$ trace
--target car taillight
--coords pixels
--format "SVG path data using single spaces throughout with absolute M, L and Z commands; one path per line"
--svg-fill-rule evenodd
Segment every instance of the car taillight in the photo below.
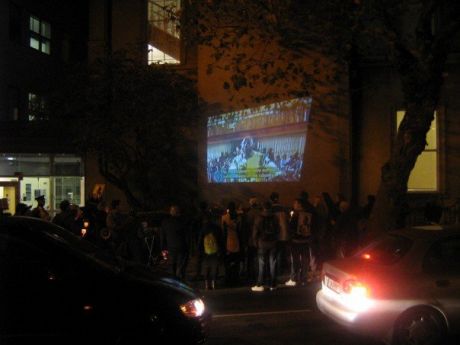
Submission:
M 184 315 L 188 317 L 198 317 L 202 316 L 205 310 L 205 306 L 202 300 L 198 298 L 199 299 L 192 300 L 180 306 L 180 308 Z
M 370 290 L 368 286 L 360 281 L 354 280 L 346 280 L 342 285 L 342 289 L 344 293 L 344 300 L 351 309 L 358 311 L 363 311 L 367 309 L 371 306 L 371 301 L 369 298 L 370 294 Z
M 369 253 L 365 253 L 361 255 L 361 259 L 362 258 L 366 260 L 370 260 L 372 258 L 370 254 Z
M 368 297 L 369 293 L 369 289 L 368 288 L 364 283 L 354 280 L 348 280 L 343 283 L 343 291 L 348 294 L 352 296 L 361 297 Z

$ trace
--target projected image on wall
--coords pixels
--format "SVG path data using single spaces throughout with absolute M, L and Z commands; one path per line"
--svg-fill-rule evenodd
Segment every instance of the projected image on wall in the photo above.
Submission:
M 312 99 L 305 97 L 256 107 L 209 117 L 207 127 L 207 169 L 208 183 L 230 183 L 288 181 L 298 181 L 301 176 L 306 139 L 308 121 L 310 113 Z

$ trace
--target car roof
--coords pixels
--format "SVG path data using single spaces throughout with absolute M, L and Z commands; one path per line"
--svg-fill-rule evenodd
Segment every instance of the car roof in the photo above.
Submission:
M 43 225 L 38 228 L 37 232 L 38 231 L 48 231 L 52 230 L 60 232 L 63 232 L 67 234 L 71 234 L 69 231 L 51 222 L 34 217 L 26 216 L 10 216 L 2 218 L 2 223 L 6 224 L 17 225 L 27 225 L 27 232 L 33 232 L 36 228 L 30 228 L 29 225 L 34 224 L 38 224 Z M 5 229 L 0 227 L 0 231 Z

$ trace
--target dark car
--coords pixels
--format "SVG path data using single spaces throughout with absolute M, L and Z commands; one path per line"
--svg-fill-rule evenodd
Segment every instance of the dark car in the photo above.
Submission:
M 84 239 L 48 222 L 26 217 L 2 217 L 0 224 L 0 344 L 16 343 L 18 339 L 59 339 L 64 336 L 68 342 L 75 340 L 79 342 L 105 344 L 112 343 L 143 344 L 157 344 L 177 342 L 184 344 L 196 344 L 205 342 L 207 326 L 211 317 L 198 293 L 188 286 L 162 272 L 155 272 L 122 260 L 105 252 Z

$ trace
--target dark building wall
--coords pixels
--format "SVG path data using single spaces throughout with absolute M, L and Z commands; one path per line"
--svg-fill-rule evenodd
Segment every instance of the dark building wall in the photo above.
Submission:
M 123 0 L 89 0 L 89 59 L 92 60 L 96 58 L 101 57 L 108 53 L 124 50 L 132 57 L 136 58 L 142 63 L 147 63 L 147 0 L 133 0 L 129 1 Z
M 31 92 L 46 97 L 53 85 L 53 80 L 62 73 L 62 69 L 65 64 L 85 61 L 87 54 L 87 1 L 52 1 L 12 0 L 1 2 L 0 34 L 0 77 L 0 121 L 2 121 L 0 142 L 2 151 L 19 152 L 27 152 L 34 147 L 33 143 L 39 140 L 42 144 L 40 150 L 52 152 L 58 145 L 52 139 L 54 133 L 47 132 L 48 125 L 44 122 L 28 122 L 28 93 Z M 29 43 L 30 37 L 29 22 L 30 14 L 47 22 L 51 25 L 51 48 L 49 55 L 30 47 Z
M 444 176 L 445 180 L 444 187 L 444 192 L 450 199 L 460 198 L 460 180 L 459 176 L 460 160 L 460 99 L 459 95 L 460 85 L 460 63 L 449 63 L 446 70 L 443 98 L 443 106 L 445 110 L 445 120 L 441 130 L 445 138 L 442 142 L 446 154 L 442 157 L 445 170 Z M 460 56 L 458 56 L 459 60 L 460 62 Z

